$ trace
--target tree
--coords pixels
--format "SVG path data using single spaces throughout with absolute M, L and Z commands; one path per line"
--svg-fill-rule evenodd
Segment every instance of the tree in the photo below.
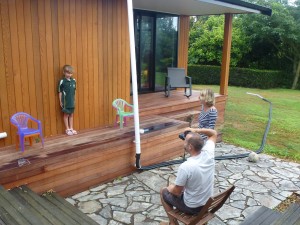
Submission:
M 224 35 L 224 16 L 212 16 L 206 17 L 194 17 L 191 21 L 190 37 L 189 56 L 189 64 L 201 64 L 220 65 L 222 60 L 222 55 Z M 241 29 L 241 24 L 242 22 L 237 16 L 234 20 L 232 35 L 231 65 L 236 66 L 241 59 L 245 53 L 250 51 L 250 48 L 248 44 L 248 37 L 244 35 Z
M 300 4 L 299 0 L 295 3 L 297 6 L 290 6 L 286 4 L 283 4 L 279 1 L 274 0 L 264 1 L 259 0 L 254 3 L 269 6 L 273 12 L 271 17 L 269 17 L 258 15 L 248 15 L 244 17 L 244 22 L 248 25 L 244 26 L 244 31 L 251 40 L 252 46 L 256 46 L 259 42 L 266 46 L 271 46 L 274 48 L 270 51 L 274 53 L 280 59 L 285 58 L 290 61 L 292 66 L 292 70 L 294 77 L 292 89 L 296 88 L 299 80 L 300 72 Z M 256 49 L 252 48 L 255 53 Z

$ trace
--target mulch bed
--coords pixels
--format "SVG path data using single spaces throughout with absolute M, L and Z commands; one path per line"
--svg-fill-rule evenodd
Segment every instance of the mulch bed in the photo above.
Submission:
M 296 203 L 300 204 L 300 195 L 296 193 L 294 193 L 288 197 L 277 206 L 273 209 L 280 212 L 284 212 L 291 204 Z

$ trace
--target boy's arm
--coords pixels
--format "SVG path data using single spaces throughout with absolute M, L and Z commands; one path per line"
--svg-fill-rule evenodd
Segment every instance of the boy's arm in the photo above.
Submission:
M 58 84 L 59 101 L 60 105 L 63 109 L 62 98 L 62 94 L 63 88 L 62 87 L 63 83 L 63 79 L 61 79 Z
M 63 107 L 62 100 L 61 102 L 62 96 L 62 92 L 59 92 L 59 98 L 60 106 Z

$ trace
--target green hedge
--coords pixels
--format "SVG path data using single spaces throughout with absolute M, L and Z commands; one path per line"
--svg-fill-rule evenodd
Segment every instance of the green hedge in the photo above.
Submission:
M 292 79 L 291 75 L 287 75 L 280 71 L 261 70 L 241 68 L 230 68 L 229 81 L 229 86 L 239 86 L 244 87 L 265 89 L 272 88 L 290 88 L 292 84 Z M 196 65 L 188 65 L 188 76 L 191 76 L 193 84 L 197 84 L 220 85 L 220 76 L 221 66 Z

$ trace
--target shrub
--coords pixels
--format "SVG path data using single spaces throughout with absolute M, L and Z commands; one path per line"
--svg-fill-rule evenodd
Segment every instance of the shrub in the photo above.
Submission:
M 291 82 L 292 78 L 289 77 L 281 71 L 262 70 L 243 68 L 230 68 L 229 81 L 229 86 L 238 86 L 252 88 L 258 88 L 262 89 L 277 88 L 277 87 L 284 88 L 291 87 Z M 191 76 L 193 84 L 197 84 L 218 85 L 220 84 L 220 78 L 221 66 L 196 65 L 188 65 L 188 76 Z

